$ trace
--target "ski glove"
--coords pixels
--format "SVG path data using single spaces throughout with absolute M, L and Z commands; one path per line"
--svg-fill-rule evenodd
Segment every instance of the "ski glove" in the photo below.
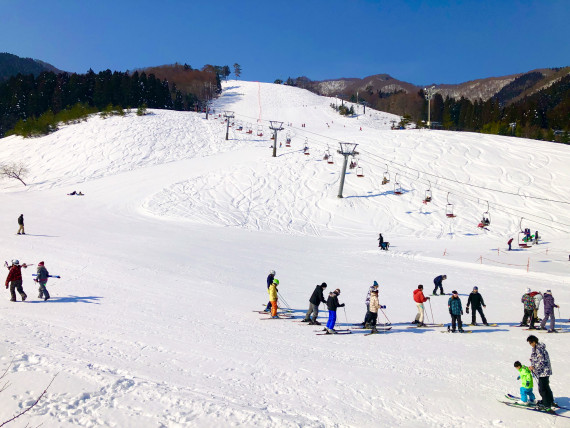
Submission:
M 466 311 L 468 315 L 469 312 L 469 307 L 466 307 Z
M 520 380 L 520 376 L 517 376 L 517 380 Z
M 386 309 L 386 305 L 381 305 L 380 308 L 382 309 Z

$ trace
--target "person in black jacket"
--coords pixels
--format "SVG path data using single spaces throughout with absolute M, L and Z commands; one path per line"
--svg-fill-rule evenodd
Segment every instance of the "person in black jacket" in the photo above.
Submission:
M 269 289 L 269 288 L 273 282 L 276 273 L 275 270 L 271 270 L 267 278 L 267 289 Z M 270 312 L 271 310 L 271 302 L 269 301 L 264 312 Z
M 340 294 L 340 289 L 336 289 L 335 291 L 330 293 L 326 303 L 329 311 L 329 316 L 327 324 L 327 333 L 332 334 L 337 333 L 334 328 L 336 321 L 336 311 L 338 307 L 344 307 L 346 304 L 339 304 L 338 297 Z
M 317 285 L 311 296 L 309 300 L 310 305 L 305 317 L 301 322 L 308 322 L 312 325 L 321 325 L 321 323 L 317 321 L 320 303 L 327 303 L 324 298 L 323 292 L 327 287 L 327 285 L 324 281 L 321 285 Z M 311 320 L 311 313 L 313 313 L 313 316 Z
M 21 235 L 25 234 L 24 225 L 24 217 L 22 213 L 18 218 L 18 220 L 19 228 L 17 233 L 18 235 L 23 234 Z
M 466 308 L 467 313 L 469 313 L 469 307 L 471 304 L 472 310 L 472 325 L 476 325 L 476 312 L 479 312 L 484 325 L 488 326 L 488 324 L 482 309 L 482 307 L 486 307 L 482 295 L 478 293 L 478 288 L 479 287 L 475 286 L 469 296 Z

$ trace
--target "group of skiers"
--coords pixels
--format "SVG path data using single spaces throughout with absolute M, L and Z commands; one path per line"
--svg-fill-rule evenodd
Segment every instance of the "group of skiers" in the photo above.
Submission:
M 30 266 L 25 263 L 20 265 L 20 261 L 16 259 L 12 261 L 11 266 L 6 265 L 9 271 L 5 283 L 6 289 L 10 289 L 11 298 L 10 301 L 15 302 L 16 301 L 16 290 L 20 295 L 23 302 L 27 299 L 27 295 L 24 291 L 23 286 L 23 282 L 21 269 Z M 33 280 L 38 283 L 39 289 L 38 288 L 39 293 L 38 297 L 46 301 L 51 298 L 46 286 L 49 277 L 49 273 L 47 270 L 43 261 L 38 263 L 36 278 Z
M 545 330 L 547 321 L 550 319 L 550 327 L 548 330 L 549 333 L 556 333 L 554 308 L 560 308 L 555 302 L 551 290 L 547 290 L 543 293 L 537 291 L 533 291 L 529 288 L 527 288 L 524 295 L 522 296 L 521 301 L 523 303 L 524 313 L 520 326 L 527 326 L 531 329 Z M 538 314 L 538 310 L 542 301 L 544 302 L 544 316 L 541 323 L 538 327 L 535 326 L 535 322 L 540 321 Z

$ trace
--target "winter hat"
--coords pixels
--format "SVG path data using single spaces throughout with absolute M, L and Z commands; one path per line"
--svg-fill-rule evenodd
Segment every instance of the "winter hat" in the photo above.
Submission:
M 44 266 L 44 261 L 42 261 L 38 263 L 38 266 Z
M 339 295 L 341 293 L 340 289 L 337 288 L 334 292 L 335 294 Z
M 549 290 L 551 289 L 547 290 L 546 289 L 545 294 L 551 294 L 551 290 Z
M 423 285 L 421 283 L 419 286 L 418 284 L 418 289 L 421 289 L 419 290 L 423 289 Z
M 321 285 L 321 287 L 326 288 L 327 286 L 326 282 L 323 282 Z
M 530 293 L 531 291 L 530 287 L 529 289 L 528 287 L 526 290 L 526 293 Z
M 279 285 L 279 280 L 278 279 L 274 279 L 273 282 L 274 284 Z
M 479 287 L 475 286 L 474 285 L 473 290 L 478 290 L 478 288 Z
M 452 294 L 457 295 L 458 293 L 455 289 L 454 291 L 453 289 Z
M 376 280 L 373 282 L 373 286 L 378 286 L 379 285 Z

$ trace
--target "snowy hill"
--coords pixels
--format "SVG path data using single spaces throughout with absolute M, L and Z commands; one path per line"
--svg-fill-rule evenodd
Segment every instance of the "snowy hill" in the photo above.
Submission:
M 11 386 L 2 394 L 1 422 L 32 404 L 56 373 L 54 382 L 37 406 L 12 424 L 37 426 L 206 427 L 225 425 L 285 427 L 374 426 L 548 426 L 565 422 L 552 416 L 513 409 L 497 402 L 506 392 L 519 393 L 513 361 L 529 362 L 528 331 L 513 326 L 522 318 L 521 296 L 526 288 L 552 291 L 567 322 L 570 232 L 568 146 L 489 135 L 418 130 L 392 131 L 389 126 L 396 116 L 369 110 L 349 119 L 338 115 L 328 99 L 294 87 L 252 82 L 229 81 L 214 106 L 216 112 L 206 122 L 204 114 L 154 110 L 149 116 L 95 117 L 38 139 L 3 138 L 0 147 L 0 162 L 23 161 L 30 170 L 27 186 L 3 180 L 0 237 L 5 259 L 37 264 L 42 259 L 51 273 L 63 276 L 47 283 L 53 299 L 39 301 L 32 278 L 36 266 L 23 270 L 27 302 L 0 301 L 0 317 L 3 327 L 0 366 Z M 388 333 L 364 337 L 361 330 L 345 336 L 315 336 L 315 328 L 289 320 L 266 322 L 256 313 L 267 301 L 265 277 L 274 268 L 280 281 L 281 306 L 290 305 L 301 318 L 315 285 L 327 281 L 330 290 L 342 289 L 338 328 L 364 319 L 366 291 L 375 279 L 380 283 L 380 300 L 394 328 Z M 459 290 L 464 307 L 469 293 L 476 284 L 487 302 L 486 315 L 498 327 L 472 327 L 473 335 L 439 334 L 440 328 L 407 329 L 417 312 L 411 293 L 422 282 L 431 293 L 433 277 L 446 272 L 445 291 Z M 569 347 L 568 336 L 540 333 L 553 361 L 551 386 L 559 404 L 570 407 L 566 384 L 570 382 L 564 363 Z M 358 167 L 348 170 L 342 199 L 337 197 L 341 168 L 338 142 L 358 143 Z M 430 320 L 448 324 L 447 297 L 434 297 L 427 307 Z M 543 243 L 523 250 L 516 245 L 520 226 L 539 231 Z M 268 120 L 283 121 L 276 158 L 272 157 Z M 233 111 L 235 117 L 226 142 L 222 111 Z M 389 252 L 378 251 L 376 239 L 380 231 L 391 244 Z M 16 236 L 16 218 L 24 213 L 27 236 Z M 492 221 L 488 229 L 479 229 L 476 224 L 487 210 Z M 433 202 L 422 204 L 427 189 L 432 190 Z M 514 237 L 514 251 L 506 252 L 507 238 Z M 66 196 L 72 190 L 82 191 L 86 196 Z M 558 325 L 568 331 L 570 325 L 559 318 Z M 387 170 L 391 183 L 381 184 Z M 322 158 L 330 152 L 332 165 Z

